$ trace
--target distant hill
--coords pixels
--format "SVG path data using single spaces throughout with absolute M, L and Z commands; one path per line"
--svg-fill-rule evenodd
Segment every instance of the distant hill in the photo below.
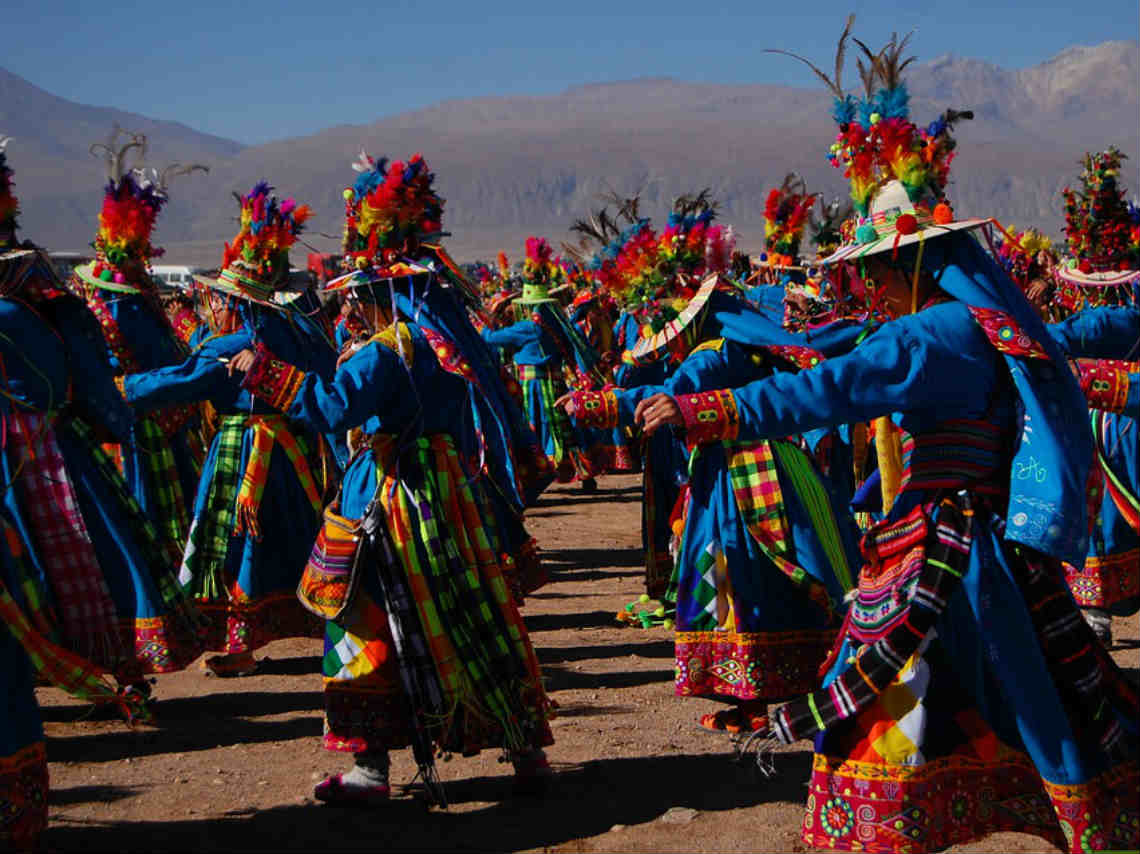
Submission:
M 722 204 L 722 218 L 736 226 L 746 247 L 761 240 L 765 193 L 791 169 L 802 173 L 810 188 L 832 194 L 843 191 L 842 177 L 823 158 L 834 133 L 824 91 L 775 86 L 698 84 L 662 78 L 579 86 L 555 95 L 455 99 L 362 125 L 341 125 L 306 136 L 249 147 L 196 132 L 182 125 L 64 101 L 0 69 L 0 131 L 16 137 L 10 151 L 23 204 L 25 233 L 43 244 L 76 249 L 92 238 L 102 176 L 100 163 L 86 153 L 89 144 L 104 137 L 113 122 L 149 134 L 155 166 L 176 159 L 209 163 L 211 175 L 182 180 L 160 225 L 159 241 L 169 247 L 169 258 L 209 264 L 219 257 L 220 241 L 232 235 L 235 206 L 229 193 L 263 177 L 318 210 L 308 241 L 322 248 L 336 244 L 341 226 L 341 190 L 354 178 L 348 164 L 360 149 L 399 158 L 421 150 L 437 173 L 453 250 L 461 257 L 488 256 L 501 247 L 518 255 L 525 235 L 538 232 L 560 241 L 574 218 L 586 213 L 605 189 L 641 193 L 648 213 L 660 214 L 675 195 L 709 186 Z M 1140 73 L 1140 44 L 1123 41 L 1069 48 L 1042 65 L 1012 71 L 978 60 L 946 56 L 913 67 L 909 80 L 915 120 L 931 120 L 946 107 L 975 109 L 976 120 L 961 125 L 951 198 L 960 215 L 992 215 L 1019 225 L 1034 224 L 1056 234 L 1061 220 L 1059 189 L 1075 178 L 1081 153 L 1113 143 L 1132 156 L 1123 182 L 1140 192 L 1140 107 L 1135 83 Z

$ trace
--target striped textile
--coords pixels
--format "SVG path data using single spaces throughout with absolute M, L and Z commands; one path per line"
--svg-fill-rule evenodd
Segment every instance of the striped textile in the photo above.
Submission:
M 19 472 L 17 480 L 21 508 L 26 517 L 31 538 L 52 592 L 61 636 L 81 656 L 94 659 L 104 666 L 114 668 L 125 658 L 119 637 L 117 612 L 82 515 L 72 481 L 58 445 L 51 422 L 42 415 L 21 414 L 6 419 L 8 453 L 12 467 Z
M 92 703 L 113 703 L 120 709 L 128 721 L 148 720 L 150 715 L 140 694 L 133 692 L 119 693 L 113 685 L 107 672 L 92 662 L 57 645 L 33 626 L 32 622 L 15 600 L 2 579 L 0 579 L 0 620 L 25 650 L 36 672 L 56 686 L 77 698 Z M 16 564 L 24 563 L 24 557 L 19 536 L 5 520 L 0 520 L 11 557 Z
M 443 691 L 448 699 L 449 718 L 440 725 L 444 734 L 459 720 L 454 714 L 462 709 L 475 720 L 492 721 L 503 731 L 505 747 L 523 749 L 533 741 L 534 715 L 524 702 L 524 688 L 537 682 L 537 667 L 519 619 L 508 619 L 505 628 L 495 616 L 518 616 L 486 535 L 473 488 L 461 468 L 453 440 L 447 435 L 420 437 L 399 454 L 401 467 L 425 475 L 419 484 L 395 479 L 395 454 L 390 437 L 380 437 L 375 446 L 380 497 L 394 548 L 400 558 Z
M 834 609 L 826 588 L 802 568 L 794 563 L 789 542 L 789 529 L 775 458 L 772 447 L 776 442 L 762 441 L 757 443 L 737 444 L 725 444 L 728 473 L 735 500 L 745 526 L 766 556 L 816 603 L 830 613 Z
M 890 534 L 897 526 L 909 538 L 913 536 L 916 520 L 923 520 L 922 528 L 927 529 L 925 562 L 911 593 L 905 615 L 891 630 L 873 643 L 861 647 L 854 661 L 830 686 L 780 707 L 771 717 L 777 738 L 786 744 L 825 730 L 839 721 L 853 716 L 882 694 L 920 647 L 967 569 L 972 540 L 973 511 L 968 494 L 963 492 L 943 500 L 938 509 L 937 522 L 929 531 L 928 522 L 930 508 L 918 507 L 903 519 L 885 526 L 878 534 Z M 873 566 L 878 559 L 875 538 L 869 535 L 864 542 L 865 555 Z
M 247 533 L 260 540 L 261 534 L 258 513 L 268 477 L 274 445 L 280 446 L 291 464 L 316 514 L 320 514 L 323 507 L 322 495 L 317 488 L 307 457 L 307 449 L 300 444 L 304 440 L 293 433 L 287 421 L 282 416 L 251 416 L 247 423 L 252 427 L 251 448 L 236 499 L 236 521 L 233 534 Z
M 1131 684 L 1117 672 L 1117 667 L 1099 642 L 1073 602 L 1062 567 L 1056 560 L 1019 545 L 1012 545 L 1016 558 L 1009 561 L 1014 577 L 1029 608 L 1030 616 L 1056 684 L 1062 695 L 1074 690 L 1080 701 L 1069 706 L 1075 729 L 1096 740 L 1111 759 L 1118 761 L 1125 759 L 1134 738 L 1127 737 L 1114 710 L 1123 710 L 1127 718 L 1134 720 L 1140 715 L 1140 700 Z M 1114 678 L 1105 680 L 1106 673 L 1114 673 Z
M 902 443 L 903 470 L 900 489 L 958 489 L 982 482 L 1001 465 L 1003 457 L 1003 443 L 1000 427 L 993 422 L 964 419 L 956 419 L 939 423 L 936 430 L 917 437 L 905 436 Z

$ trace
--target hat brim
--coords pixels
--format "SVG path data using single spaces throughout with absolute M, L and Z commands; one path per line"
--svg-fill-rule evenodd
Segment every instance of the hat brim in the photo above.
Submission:
M 641 340 L 628 352 L 634 364 L 645 364 L 657 361 L 669 352 L 671 343 L 682 334 L 685 330 L 699 315 L 720 282 L 720 274 L 712 274 L 704 280 L 697 292 L 677 317 L 670 321 L 658 332 Z
M 403 262 L 398 263 L 381 269 L 371 268 L 353 271 L 328 281 L 323 289 L 326 293 L 343 291 L 372 285 L 389 280 L 433 274 L 431 269 L 420 265 Z
M 249 302 L 268 307 L 281 311 L 283 307 L 271 301 L 259 299 L 220 279 L 197 274 L 193 274 L 193 278 L 198 284 L 224 294 L 234 296 Z
M 821 267 L 862 258 L 914 244 L 922 240 L 926 241 L 955 232 L 975 229 L 993 221 L 989 218 L 973 218 L 955 221 L 942 225 L 929 225 L 909 235 L 893 235 L 863 244 L 847 244 L 840 247 L 829 256 L 816 262 Z
M 74 275 L 86 284 L 94 288 L 127 294 L 138 294 L 143 291 L 136 286 L 104 280 L 93 274 L 94 261 L 76 266 L 73 270 Z
M 1112 271 L 1085 273 L 1076 268 L 1061 267 L 1056 270 L 1057 276 L 1068 283 L 1080 286 L 1097 287 L 1109 287 L 1126 285 L 1140 279 L 1140 270 Z

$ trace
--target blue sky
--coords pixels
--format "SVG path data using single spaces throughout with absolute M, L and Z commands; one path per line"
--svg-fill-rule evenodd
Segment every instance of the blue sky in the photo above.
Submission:
M 5 48 L 0 65 L 50 92 L 81 103 L 116 107 L 159 118 L 178 120 L 203 131 L 251 143 L 304 134 L 336 124 L 361 123 L 447 99 L 483 95 L 556 92 L 573 85 L 655 75 L 707 82 L 816 85 L 808 70 L 790 59 L 763 53 L 764 47 L 781 47 L 805 54 L 827 68 L 846 13 L 857 12 L 855 34 L 872 44 L 886 38 L 892 30 L 915 31 L 912 50 L 923 60 L 950 52 L 1016 68 L 1040 63 L 1069 45 L 1137 38 L 1140 16 L 1136 0 L 1004 2 L 969 0 L 777 3 L 748 0 L 703 1 L 577 0 L 556 5 L 515 2 L 375 2 L 311 0 L 151 2 L 41 2 L 4 11 Z

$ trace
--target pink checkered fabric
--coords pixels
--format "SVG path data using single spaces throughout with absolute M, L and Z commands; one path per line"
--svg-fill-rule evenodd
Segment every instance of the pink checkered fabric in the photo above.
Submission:
M 35 550 L 50 585 L 60 630 L 70 650 L 105 666 L 114 664 L 121 656 L 116 610 L 79 507 L 78 500 L 50 421 L 42 415 L 18 414 L 7 419 L 6 448 L 12 470 L 18 472 L 15 485 L 21 508 L 28 525 Z

